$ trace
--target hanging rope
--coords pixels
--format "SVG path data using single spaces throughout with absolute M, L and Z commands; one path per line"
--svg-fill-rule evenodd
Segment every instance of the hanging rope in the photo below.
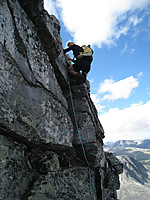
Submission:
M 92 187 L 92 177 L 90 165 L 87 158 L 84 146 L 83 145 L 83 144 L 80 133 L 79 134 L 79 129 L 77 121 L 76 114 L 73 101 L 72 93 L 69 79 L 68 77 L 68 82 L 70 94 L 72 108 L 75 122 L 76 128 L 80 142 L 82 149 L 85 160 L 88 166 L 89 171 L 88 174 L 89 172 L 90 186 L 90 191 L 91 199 L 94 200 L 93 196 Z

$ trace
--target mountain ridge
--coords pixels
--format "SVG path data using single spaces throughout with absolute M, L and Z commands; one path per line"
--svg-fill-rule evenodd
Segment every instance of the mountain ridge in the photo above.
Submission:
M 141 200 L 146 200 L 150 199 L 150 171 L 147 169 L 138 161 L 125 155 L 121 155 L 116 157 L 122 162 L 124 166 L 124 170 L 123 174 L 120 175 L 120 180 L 121 186 L 120 184 L 120 189 L 118 192 L 118 196 L 119 200 L 129 200 L 127 199 L 134 200 L 138 200 L 143 199 Z
M 122 148 L 127 147 L 133 147 L 145 149 L 150 149 L 150 139 L 146 139 L 142 140 L 119 140 L 115 142 L 109 142 L 105 144 L 105 147 Z
M 105 148 L 105 151 L 111 152 L 123 163 L 124 167 L 123 174 L 120 175 L 120 190 L 118 190 L 118 194 L 119 200 L 138 200 L 143 199 L 141 200 L 146 200 L 150 199 L 150 150 L 149 145 L 150 140 L 148 139 L 146 140 L 139 141 L 135 140 L 122 140 L 118 141 L 113 144 L 109 145 Z

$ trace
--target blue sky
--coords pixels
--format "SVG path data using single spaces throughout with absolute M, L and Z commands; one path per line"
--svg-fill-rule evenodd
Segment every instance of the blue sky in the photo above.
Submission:
M 150 138 L 150 58 L 149 54 L 150 50 L 150 0 L 91 0 L 45 0 L 45 8 L 50 14 L 54 14 L 59 20 L 61 24 L 61 35 L 64 49 L 69 40 L 81 45 L 86 44 L 91 44 L 94 51 L 94 59 L 92 64 L 92 68 L 88 76 L 91 86 L 91 96 L 97 108 L 99 114 L 99 118 L 104 128 L 105 134 L 105 138 L 104 142 L 113 141 L 124 139 L 145 139 Z

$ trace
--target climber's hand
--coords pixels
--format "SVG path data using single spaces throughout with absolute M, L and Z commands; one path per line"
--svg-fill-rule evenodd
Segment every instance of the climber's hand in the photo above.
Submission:
M 68 58 L 69 60 L 73 60 L 69 55 Z

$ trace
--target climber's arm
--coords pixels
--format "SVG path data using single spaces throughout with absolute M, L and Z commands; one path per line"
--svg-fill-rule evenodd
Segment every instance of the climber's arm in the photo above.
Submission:
M 63 50 L 64 52 L 65 53 L 73 49 L 69 48 L 71 47 L 68 48 Z

